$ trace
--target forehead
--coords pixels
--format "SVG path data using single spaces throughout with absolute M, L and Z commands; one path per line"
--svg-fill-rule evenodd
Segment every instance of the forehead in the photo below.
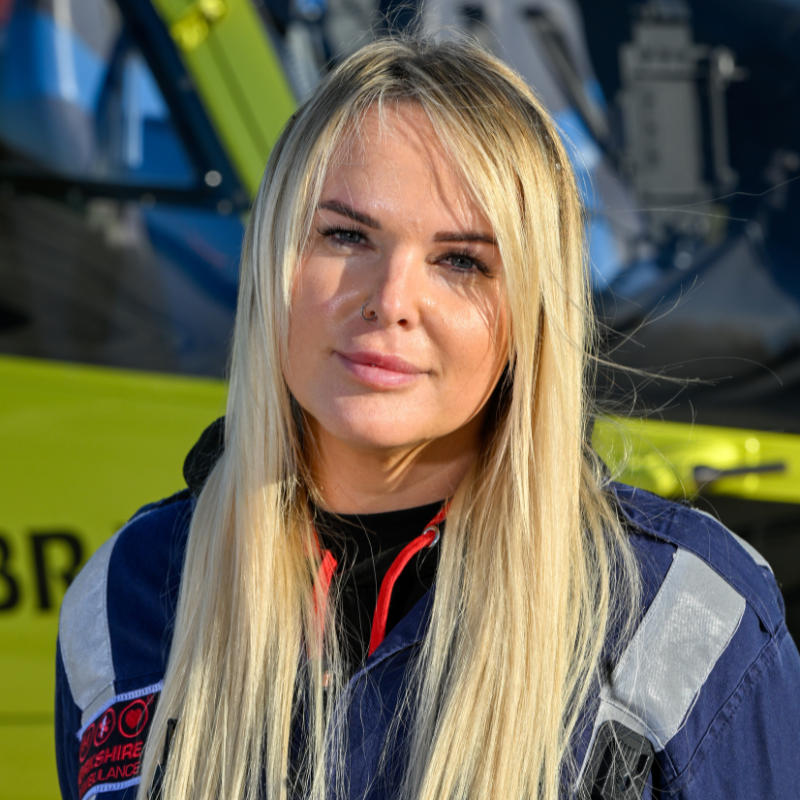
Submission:
M 350 127 L 340 141 L 329 164 L 322 190 L 323 199 L 333 192 L 342 202 L 361 201 L 380 203 L 380 197 L 397 200 L 403 199 L 412 204 L 434 204 L 460 224 L 490 226 L 478 203 L 470 191 L 463 171 L 435 130 L 423 108 L 416 103 L 406 102 L 398 104 L 386 104 L 381 109 L 371 106 L 360 119 Z
M 350 161 L 360 163 L 369 158 L 374 150 L 403 144 L 413 146 L 419 153 L 434 161 L 446 157 L 445 149 L 426 112 L 419 104 L 408 101 L 402 102 L 387 101 L 381 104 L 373 103 L 348 126 L 337 147 L 334 162 L 345 162 Z

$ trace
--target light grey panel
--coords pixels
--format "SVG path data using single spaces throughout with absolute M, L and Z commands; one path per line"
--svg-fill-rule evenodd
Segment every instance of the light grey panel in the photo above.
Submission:
M 726 648 L 741 621 L 745 608 L 745 599 L 700 558 L 685 550 L 678 550 L 662 585 L 609 680 L 600 692 L 600 705 L 588 753 L 602 722 L 615 719 L 648 738 L 657 752 L 662 750 L 681 727 L 709 674 Z
M 107 684 L 93 700 L 89 704 L 86 708 L 82 710 L 81 721 L 82 726 L 86 725 L 87 721 L 93 717 L 97 712 L 111 701 L 114 697 L 114 686 L 113 681 L 115 676 L 112 675 L 111 682 Z
M 107 614 L 107 581 L 110 558 L 120 531 L 100 547 L 80 572 L 65 595 L 60 614 L 59 637 L 62 657 L 73 698 L 82 712 L 82 719 L 86 719 L 105 702 L 113 696 L 113 684 L 115 679 Z
M 657 750 L 661 750 L 678 730 L 707 677 L 738 627 L 745 608 L 745 599 L 700 558 L 685 550 L 678 550 L 666 578 L 646 615 L 614 671 L 611 681 L 601 692 L 601 702 L 636 716 L 644 722 L 648 735 Z

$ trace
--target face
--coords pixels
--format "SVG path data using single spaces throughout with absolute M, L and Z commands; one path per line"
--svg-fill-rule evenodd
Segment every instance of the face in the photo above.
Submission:
M 369 450 L 401 450 L 446 440 L 451 446 L 476 447 L 482 412 L 502 372 L 507 354 L 507 323 L 501 288 L 503 268 L 490 223 L 464 189 L 464 181 L 451 165 L 422 109 L 411 104 L 385 111 L 382 125 L 376 111 L 369 112 L 359 130 L 343 141 L 329 169 L 314 218 L 312 234 L 293 284 L 288 353 L 283 372 L 290 390 L 305 412 L 318 445 L 331 441 Z

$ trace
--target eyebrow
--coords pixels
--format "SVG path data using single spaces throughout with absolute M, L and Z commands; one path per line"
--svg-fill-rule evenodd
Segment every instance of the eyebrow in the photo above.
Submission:
M 380 230 L 382 226 L 378 220 L 340 201 L 332 200 L 320 202 L 317 208 L 334 212 L 349 218 L 373 229 Z M 497 247 L 497 242 L 494 236 L 478 231 L 462 231 L 457 232 L 440 232 L 434 235 L 434 242 L 475 242 L 488 244 Z
M 331 211 L 347 217 L 362 224 L 374 229 L 382 229 L 380 223 L 375 219 L 339 201 L 332 200 L 319 203 L 318 208 Z
M 434 240 L 438 242 L 474 242 L 485 243 L 493 246 L 497 246 L 497 241 L 493 236 L 476 231 L 466 231 L 464 232 L 446 232 L 438 233 L 434 236 Z

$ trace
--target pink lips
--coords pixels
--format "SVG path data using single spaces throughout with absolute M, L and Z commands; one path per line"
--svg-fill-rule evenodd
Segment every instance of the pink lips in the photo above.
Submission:
M 335 352 L 347 370 L 363 383 L 377 387 L 391 388 L 405 385 L 412 382 L 420 375 L 426 372 L 397 356 L 368 351 L 340 352 Z

